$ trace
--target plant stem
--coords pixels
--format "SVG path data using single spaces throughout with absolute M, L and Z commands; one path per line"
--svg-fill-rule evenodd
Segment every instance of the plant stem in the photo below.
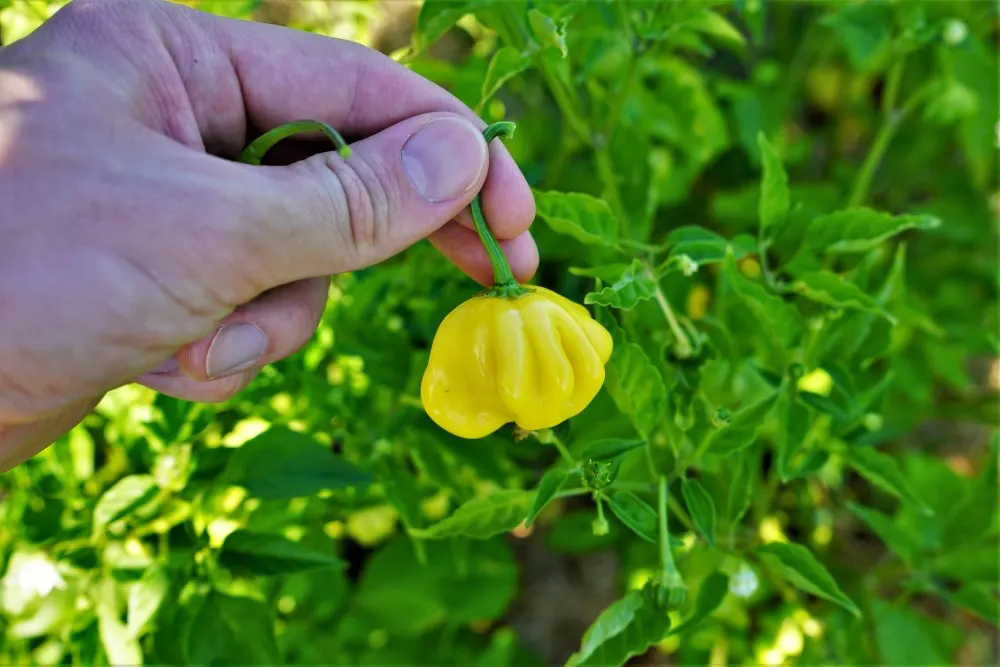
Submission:
M 595 165 L 605 189 L 609 206 L 614 214 L 618 218 L 621 235 L 630 239 L 630 227 L 627 213 L 622 202 L 613 163 L 607 143 L 602 140 L 590 142 L 595 152 Z
M 682 525 L 689 531 L 695 531 L 694 524 L 688 516 L 686 511 L 674 497 L 668 495 L 668 505 Z
M 558 436 L 553 433 L 551 435 L 551 442 L 556 448 L 560 454 L 566 461 L 572 465 L 576 465 L 576 462 Z
M 266 152 L 279 142 L 284 139 L 299 133 L 318 131 L 327 136 L 337 147 L 338 154 L 344 158 L 350 157 L 352 151 L 340 134 L 328 124 L 319 121 L 307 120 L 300 120 L 291 122 L 277 127 L 263 134 L 246 147 L 238 157 L 237 161 L 248 164 L 259 165 Z
M 523 294 L 527 291 L 519 285 L 513 274 L 509 264 L 499 243 L 489 227 L 482 210 L 481 201 L 481 194 L 477 193 L 471 205 L 471 211 L 477 233 L 489 258 L 494 274 L 494 284 L 490 294 L 507 298 L 514 298 Z M 506 120 L 491 124 L 483 132 L 487 144 L 499 136 L 508 137 L 512 135 L 515 127 L 514 123 Z
M 883 102 L 883 117 L 881 125 L 873 141 L 870 149 L 855 180 L 848 203 L 847 208 L 855 208 L 860 206 L 866 201 L 874 175 L 897 131 L 904 121 L 934 89 L 932 81 L 928 82 L 912 94 L 900 109 L 895 109 L 895 98 L 898 94 L 899 82 L 902 69 L 902 61 L 898 61 L 890 72 L 887 84 L 886 98 Z
M 665 573 L 670 570 L 675 568 L 670 550 L 667 507 L 668 503 L 668 492 L 666 476 L 660 475 L 658 483 L 658 510 L 659 532 L 659 543 L 662 569 Z
M 659 284 L 651 267 L 646 263 L 646 269 L 647 275 L 655 284 L 655 297 L 658 304 L 665 317 L 670 328 L 676 340 L 675 348 L 675 352 L 679 358 L 685 359 L 691 356 L 693 349 L 689 339 L 681 326 L 674 313 Z

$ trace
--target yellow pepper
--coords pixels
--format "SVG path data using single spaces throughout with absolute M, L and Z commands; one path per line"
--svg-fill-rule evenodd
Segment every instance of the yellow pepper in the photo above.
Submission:
M 538 286 L 524 287 L 517 283 L 497 242 L 486 224 L 477 195 L 472 204 L 473 219 L 491 261 L 495 276 L 495 286 L 459 305 L 441 323 L 432 344 L 429 361 L 422 380 L 421 399 L 427 413 L 440 427 L 457 436 L 471 439 L 483 437 L 512 421 L 525 430 L 548 429 L 580 413 L 593 399 L 604 383 L 606 364 L 613 350 L 612 338 L 605 328 L 592 318 L 587 309 L 550 290 Z M 510 134 L 512 123 L 495 123 L 484 132 L 488 141 L 499 134 Z
M 552 427 L 578 414 L 592 401 L 604 383 L 604 366 L 612 352 L 612 337 L 583 307 L 547 289 L 534 287 L 532 291 L 517 297 L 477 296 L 458 306 L 443 320 L 433 341 L 429 363 L 422 380 L 421 397 L 427 414 L 445 430 L 464 438 L 478 438 L 489 434 L 512 421 L 525 430 L 538 430 Z

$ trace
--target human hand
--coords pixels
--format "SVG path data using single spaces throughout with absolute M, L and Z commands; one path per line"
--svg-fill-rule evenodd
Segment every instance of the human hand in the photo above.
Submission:
M 519 280 L 531 278 L 539 258 L 528 228 L 535 214 L 531 191 L 500 141 L 487 146 L 480 133 L 485 124 L 452 95 L 379 53 L 357 44 L 272 26 L 225 19 L 157 0 L 75 0 L 30 36 L 0 51 L 0 296 L 0 471 L 28 459 L 75 425 L 111 389 L 133 381 L 191 402 L 225 400 L 246 386 L 261 367 L 294 353 L 312 336 L 326 301 L 329 275 L 373 265 L 426 237 L 462 270 L 484 285 L 491 281 L 490 263 L 473 229 L 467 206 L 481 188 L 485 212 Z M 284 123 L 307 118 L 326 122 L 357 141 L 345 161 L 326 143 L 318 154 L 286 166 L 248 166 L 231 161 L 254 135 Z

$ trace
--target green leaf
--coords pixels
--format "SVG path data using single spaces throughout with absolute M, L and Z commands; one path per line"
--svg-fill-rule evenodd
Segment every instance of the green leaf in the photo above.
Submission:
M 241 529 L 229 534 L 223 544 L 219 557 L 220 562 L 227 567 L 238 572 L 244 571 L 254 574 L 264 576 L 306 571 L 334 566 L 343 568 L 346 564 L 334 554 L 319 552 L 277 534 L 257 533 Z
M 933 514 L 932 509 L 916 495 L 894 458 L 870 447 L 853 447 L 847 450 L 846 457 L 847 463 L 870 482 L 880 488 L 912 505 L 916 509 L 928 516 Z
M 342 620 L 343 625 L 337 628 L 337 641 L 367 642 L 373 629 L 382 629 L 393 639 L 422 636 L 446 623 L 463 625 L 476 621 L 488 621 L 502 617 L 518 592 L 518 569 L 510 547 L 504 539 L 476 540 L 427 541 L 427 566 L 419 564 L 405 536 L 395 535 L 366 560 L 358 583 L 350 592 L 350 601 Z M 322 664 L 337 663 L 328 659 L 319 659 Z M 431 657 L 424 662 L 436 664 Z
M 729 457 L 733 467 L 733 472 L 727 499 L 727 516 L 730 524 L 734 525 L 738 523 L 749 508 L 754 488 L 755 475 L 752 469 L 751 450 L 744 449 Z
M 710 37 L 717 42 L 740 54 L 745 53 L 746 39 L 726 18 L 719 14 L 711 11 L 706 11 L 692 17 L 686 21 L 686 25 Z
M 757 251 L 756 241 L 748 235 L 739 235 L 728 241 L 717 233 L 700 226 L 689 225 L 676 228 L 668 234 L 666 242 L 670 249 L 668 261 L 675 261 L 682 256 L 686 256 L 700 266 L 724 261 L 730 251 L 737 260 Z
M 719 607 L 728 592 L 729 582 L 728 576 L 722 572 L 716 571 L 705 578 L 700 585 L 693 612 L 681 625 L 671 628 L 669 635 L 677 635 L 693 629 Z
M 849 501 L 847 505 L 851 512 L 866 524 L 885 544 L 890 550 L 897 554 L 907 563 L 912 564 L 920 549 L 919 541 L 894 522 L 892 518 L 876 510 Z
M 963 608 L 975 614 L 984 620 L 996 626 L 1000 625 L 1000 598 L 998 598 L 995 583 L 987 584 L 966 584 L 954 591 L 947 593 L 946 597 L 954 604 Z
M 964 633 L 957 627 L 942 624 L 918 613 L 908 605 L 895 605 L 876 598 L 871 603 L 871 619 L 874 625 L 879 657 L 878 664 L 888 667 L 915 667 L 919 665 L 948 665 L 955 664 L 956 651 L 963 642 Z
M 530 526 L 538 515 L 551 500 L 562 485 L 570 475 L 570 470 L 563 468 L 554 468 L 545 473 L 539 483 L 533 502 L 525 520 L 525 525 Z
M 778 155 L 761 130 L 757 137 L 758 145 L 760 149 L 763 169 L 761 185 L 761 194 L 758 210 L 761 231 L 764 235 L 773 228 L 778 227 L 784 223 L 788 215 L 790 207 L 790 193 L 787 174 Z
M 658 532 L 657 513 L 650 505 L 631 492 L 625 491 L 616 491 L 608 496 L 609 506 L 618 519 L 642 538 L 653 543 L 658 543 Z
M 788 543 L 771 543 L 758 548 L 757 553 L 762 556 L 773 558 L 778 569 L 788 581 L 800 589 L 837 604 L 859 617 L 861 613 L 855 603 L 843 593 L 837 583 L 822 564 L 817 560 L 811 551 L 801 545 Z
M 799 316 L 795 308 L 767 290 L 764 286 L 747 278 L 738 270 L 734 257 L 728 256 L 724 265 L 724 274 L 725 278 L 741 301 L 748 307 L 767 342 L 778 351 L 782 357 L 787 356 L 786 350 L 800 330 Z
M 894 216 L 890 214 L 863 207 L 839 211 L 815 218 L 810 224 L 806 233 L 805 249 L 835 254 L 862 253 L 875 248 L 896 235 L 911 229 L 924 230 L 933 229 L 941 225 L 939 218 L 925 214 L 907 214 Z
M 648 275 L 643 263 L 637 258 L 614 283 L 598 292 L 592 292 L 585 295 L 584 304 L 609 306 L 624 310 L 631 310 L 641 301 L 647 300 L 653 297 L 657 286 Z
M 716 508 L 710 495 L 697 480 L 685 477 L 682 481 L 682 494 L 692 520 L 698 530 L 705 538 L 709 545 L 714 548 L 715 544 L 716 518 Z
M 567 667 L 618 665 L 626 664 L 632 657 L 645 653 L 651 645 L 662 640 L 670 626 L 669 615 L 658 608 L 640 591 L 631 591 L 622 599 L 614 603 L 604 611 L 588 629 L 583 636 L 580 649 L 569 658 Z
M 101 644 L 108 659 L 109 664 L 115 665 L 140 666 L 144 664 L 143 653 L 137 639 L 130 633 L 128 628 L 121 620 L 119 612 L 114 579 L 105 579 L 99 583 L 99 593 L 96 607 L 99 633 Z
M 414 51 L 418 53 L 424 50 L 443 36 L 459 20 L 467 14 L 473 13 L 476 9 L 489 4 L 491 0 L 423 0 L 417 19 L 416 29 L 413 36 L 413 43 Z
M 537 213 L 553 231 L 571 236 L 584 244 L 606 246 L 613 246 L 618 240 L 619 222 L 605 202 L 592 196 L 580 193 L 548 192 L 535 190 L 534 194 Z
M 876 313 L 884 317 L 891 322 L 895 321 L 873 298 L 866 294 L 858 287 L 832 272 L 824 270 L 797 275 L 791 287 L 798 293 L 812 300 L 834 308 L 857 310 Z
M 593 267 L 570 267 L 569 271 L 572 275 L 596 278 L 608 283 L 612 283 L 619 279 L 623 273 L 629 270 L 630 265 L 625 263 L 615 263 Z
M 865 72 L 871 68 L 882 51 L 888 47 L 891 38 L 892 18 L 891 8 L 879 3 L 845 4 L 838 12 L 826 15 L 821 20 L 822 24 L 830 26 L 844 46 L 855 70 Z
M 371 483 L 372 475 L 355 467 L 309 436 L 284 427 L 274 426 L 247 442 L 233 453 L 223 477 L 232 484 L 242 486 L 254 497 L 271 500 L 311 496 L 322 490 L 336 490 L 354 487 L 365 487 Z
M 206 596 L 193 618 L 184 639 L 186 664 L 280 664 L 281 659 L 275 640 L 274 625 L 269 611 L 262 602 L 246 597 L 235 597 L 214 590 Z
M 480 498 L 475 498 L 463 504 L 449 517 L 424 529 L 410 531 L 413 536 L 428 539 L 439 539 L 457 536 L 464 536 L 476 539 L 483 539 L 507 532 L 521 524 L 535 500 L 536 492 L 515 490 L 502 490 Z
M 129 591 L 127 603 L 127 627 L 130 637 L 138 638 L 158 612 L 170 588 L 169 579 L 163 570 L 157 568 L 150 570 L 137 582 L 133 585 Z
M 666 409 L 667 392 L 661 373 L 651 362 L 641 347 L 634 343 L 617 343 L 606 368 L 606 380 L 605 387 L 620 410 L 630 418 L 639 434 L 645 438 L 649 436 Z
M 940 576 L 947 577 L 968 583 L 996 584 L 1000 579 L 1000 541 L 994 536 L 972 545 L 965 543 L 960 548 L 956 548 L 934 558 L 930 563 L 930 568 Z
M 588 443 L 584 446 L 579 455 L 581 459 L 590 459 L 598 461 L 603 461 L 610 460 L 644 445 L 647 441 L 640 439 L 630 439 L 613 438 L 609 439 L 604 439 Z
M 103 528 L 109 524 L 122 518 L 153 499 L 159 490 L 152 475 L 131 475 L 121 479 L 101 496 L 96 505 L 93 512 L 93 523 L 95 531 Z
M 528 23 L 533 36 L 542 47 L 553 47 L 565 58 L 568 54 L 566 43 L 565 27 L 563 23 L 557 24 L 551 17 L 532 7 L 527 13 Z
M 780 395 L 775 392 L 760 401 L 737 412 L 732 416 L 728 424 L 720 427 L 710 433 L 704 446 L 704 451 L 719 455 L 728 455 L 746 448 L 753 443 L 757 432 Z
M 510 46 L 505 46 L 496 51 L 490 63 L 483 81 L 481 98 L 477 108 L 481 110 L 485 105 L 507 81 L 526 70 L 531 64 L 531 55 L 523 53 Z
M 780 402 L 780 407 L 784 412 L 784 418 L 779 421 L 781 430 L 778 439 L 778 446 L 777 467 L 779 476 L 784 483 L 793 477 L 792 461 L 803 445 L 809 426 L 809 411 L 794 399 L 792 391 L 785 391 Z

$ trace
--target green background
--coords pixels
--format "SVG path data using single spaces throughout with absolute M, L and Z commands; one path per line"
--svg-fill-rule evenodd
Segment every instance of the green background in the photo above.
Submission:
M 508 427 L 477 442 L 450 437 L 425 417 L 418 388 L 436 326 L 477 287 L 423 243 L 377 267 L 332 278 L 328 308 L 314 340 L 223 405 L 193 405 L 128 386 L 109 394 L 91 417 L 45 452 L 0 478 L 0 664 L 232 664 L 473 665 L 622 664 L 983 665 L 998 661 L 997 317 L 998 14 L 992 2 L 549 1 L 303 2 L 185 2 L 212 13 L 274 23 L 369 44 L 447 88 L 489 121 L 514 120 L 518 131 L 506 142 L 536 193 L 541 266 L 534 281 L 585 304 L 613 333 L 616 345 L 604 390 L 580 416 L 546 434 L 521 434 Z M 0 0 L 1 43 L 23 38 L 64 2 Z

